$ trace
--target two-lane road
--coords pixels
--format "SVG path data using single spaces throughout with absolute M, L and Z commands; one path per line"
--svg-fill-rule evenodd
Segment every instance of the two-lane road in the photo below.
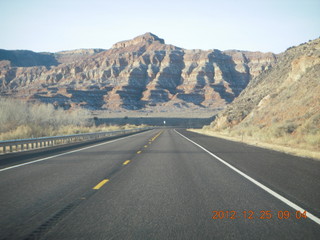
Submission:
M 154 130 L 80 149 L 54 157 L 11 168 L 3 167 L 0 171 L 0 227 L 0 239 L 230 239 L 320 239 L 320 225 L 316 222 L 319 216 L 320 162 L 294 157 L 279 153 L 180 130 L 167 129 L 165 130 Z M 281 195 L 284 199 L 301 207 L 312 213 L 315 219 L 305 218 L 289 204 L 247 179 L 244 175 L 251 177 L 262 185 Z M 232 164 L 231 168 L 213 156 Z M 232 166 L 236 167 L 244 176 L 235 171 Z M 206 149 L 214 155 L 209 154 Z

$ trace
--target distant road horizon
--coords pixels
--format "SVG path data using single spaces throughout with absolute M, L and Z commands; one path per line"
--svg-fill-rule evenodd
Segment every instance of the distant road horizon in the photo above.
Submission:
M 97 125 L 102 124 L 111 124 L 124 125 L 128 124 L 141 125 L 159 126 L 163 127 L 163 126 L 187 128 L 201 128 L 205 125 L 210 125 L 210 124 L 215 118 L 215 116 L 211 117 L 207 117 L 199 118 L 192 117 L 192 118 L 187 116 L 183 118 L 184 117 L 132 117 L 124 116 L 126 117 L 116 118 L 94 118 L 95 122 Z

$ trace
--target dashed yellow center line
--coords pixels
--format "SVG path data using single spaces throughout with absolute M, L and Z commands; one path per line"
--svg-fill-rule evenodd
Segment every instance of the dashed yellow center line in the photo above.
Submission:
M 150 144 L 159 136 L 160 136 L 163 131 L 160 132 L 152 138 L 150 140 L 149 138 L 148 144 Z M 136 152 L 138 153 L 136 154 L 139 154 L 143 152 L 140 150 Z M 148 146 L 149 145 L 144 145 L 144 148 L 147 148 Z M 128 164 L 125 162 L 127 164 L 122 164 L 124 165 Z
M 149 141 L 153 141 L 162 134 L 163 131 L 160 132 Z
M 105 184 L 109 181 L 109 179 L 105 179 L 103 180 L 92 189 L 97 190 L 99 189 Z
M 124 165 L 128 165 L 126 164 L 130 163 L 130 160 L 126 160 L 123 164 Z
M 108 182 L 109 182 L 109 179 L 105 179 L 103 180 L 94 187 L 93 188 L 94 190 L 98 190 L 99 189 Z M 150 139 L 148 143 L 151 144 L 155 139 L 161 135 L 162 131 L 160 132 L 152 138 Z M 130 163 L 130 160 L 125 160 L 127 161 L 123 162 L 123 165 L 126 165 Z M 143 152 L 140 150 L 136 152 L 138 153 L 136 154 L 139 154 Z M 144 145 L 144 148 L 147 148 L 148 146 L 149 145 Z

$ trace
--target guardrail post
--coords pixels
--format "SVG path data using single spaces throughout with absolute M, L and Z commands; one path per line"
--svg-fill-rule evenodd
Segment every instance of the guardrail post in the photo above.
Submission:
M 141 129 L 133 129 L 123 130 L 125 129 L 115 131 L 103 132 L 90 133 L 82 134 L 67 135 L 56 137 L 46 137 L 27 139 L 22 139 L 5 141 L 1 141 L 0 149 L 2 146 L 3 154 L 9 151 L 12 152 L 17 151 L 21 151 L 49 146 L 53 146 L 59 144 L 64 144 L 73 142 L 84 141 L 99 139 L 106 137 L 115 136 L 128 133 L 132 133 L 140 131 L 146 130 L 146 127 Z

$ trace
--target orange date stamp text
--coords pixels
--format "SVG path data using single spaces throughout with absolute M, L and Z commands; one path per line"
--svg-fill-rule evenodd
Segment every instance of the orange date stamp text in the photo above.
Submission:
M 239 218 L 248 219 L 270 219 L 274 218 L 283 219 L 306 219 L 307 217 L 307 212 L 305 211 L 299 211 L 291 212 L 286 210 L 284 211 L 275 211 L 265 210 L 257 211 L 247 210 L 240 212 L 231 210 L 227 210 L 225 211 L 221 210 L 219 211 L 212 211 L 212 219 L 218 220 L 219 219 L 241 219 Z

